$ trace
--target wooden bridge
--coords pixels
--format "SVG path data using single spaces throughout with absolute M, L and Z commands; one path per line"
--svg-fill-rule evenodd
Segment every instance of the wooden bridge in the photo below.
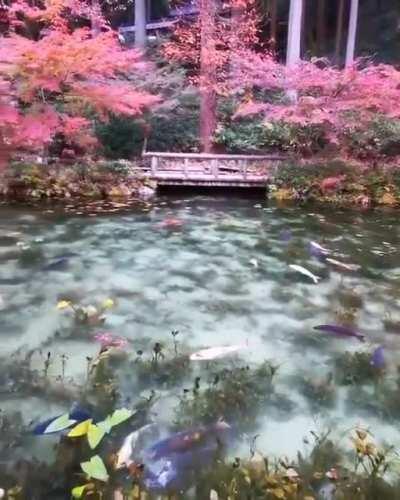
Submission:
M 234 155 L 216 154 L 143 152 L 144 170 L 151 180 L 156 182 L 158 186 L 204 186 L 227 187 L 265 187 L 269 179 L 273 176 L 276 168 L 288 158 L 276 155 Z

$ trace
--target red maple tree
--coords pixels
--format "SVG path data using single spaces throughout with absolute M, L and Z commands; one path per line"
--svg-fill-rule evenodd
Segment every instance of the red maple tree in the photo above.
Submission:
M 57 136 L 62 137 L 66 147 L 88 150 L 95 145 L 93 130 L 94 119 L 107 120 L 110 114 L 120 114 L 128 116 L 135 116 L 157 101 L 157 97 L 135 89 L 127 78 L 132 73 L 142 71 L 144 67 L 138 51 L 122 49 L 114 32 L 109 29 L 97 9 L 90 8 L 75 0 L 45 0 L 43 8 L 31 7 L 24 2 L 15 3 L 9 11 L 10 32 L 1 38 L 0 51 L 0 160 L 4 162 L 9 155 L 19 149 L 30 150 L 42 150 Z M 90 19 L 90 27 L 75 27 L 76 19 Z
M 289 68 L 279 63 L 271 57 L 243 50 L 237 62 L 238 72 L 231 91 L 242 91 L 247 88 L 267 91 L 269 98 L 259 101 L 242 102 L 236 114 L 243 116 L 264 113 L 266 122 L 281 121 L 302 126 L 318 126 L 324 130 L 326 139 L 336 146 L 342 146 L 345 133 L 369 126 L 378 115 L 391 119 L 400 119 L 400 71 L 393 66 L 381 64 L 377 65 L 361 60 L 351 67 L 343 69 L 330 66 L 323 59 L 309 62 L 303 61 L 297 65 Z M 297 99 L 288 99 L 288 91 L 296 91 Z
M 234 56 L 239 50 L 253 48 L 259 44 L 258 35 L 260 22 L 258 13 L 256 0 L 230 0 L 220 3 L 215 0 L 203 0 L 199 2 L 200 12 L 198 18 L 190 21 L 183 21 L 177 25 L 170 39 L 163 47 L 164 56 L 169 60 L 177 62 L 185 67 L 191 82 L 199 86 L 201 102 L 200 111 L 200 133 L 203 150 L 207 152 L 211 150 L 213 135 L 216 125 L 216 107 L 218 94 L 226 95 L 228 82 L 235 71 Z

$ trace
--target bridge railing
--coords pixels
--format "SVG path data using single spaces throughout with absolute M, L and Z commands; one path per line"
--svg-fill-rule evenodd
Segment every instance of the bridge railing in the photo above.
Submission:
M 143 152 L 143 158 L 151 161 L 146 163 L 150 173 L 153 178 L 166 177 L 171 177 L 185 179 L 191 179 L 200 178 L 217 180 L 223 178 L 228 178 L 242 180 L 254 179 L 267 176 L 272 173 L 280 163 L 288 158 L 278 155 L 242 155 L 220 154 L 192 153 L 178 153 L 148 152 Z

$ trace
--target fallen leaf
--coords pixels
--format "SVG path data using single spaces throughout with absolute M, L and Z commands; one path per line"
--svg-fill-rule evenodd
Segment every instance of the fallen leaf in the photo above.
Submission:
M 102 459 L 98 455 L 91 457 L 90 461 L 84 462 L 80 464 L 83 471 L 91 478 L 96 479 L 103 482 L 107 482 L 109 478 L 106 468 Z
M 58 302 L 56 307 L 57 307 L 58 310 L 62 310 L 71 307 L 71 302 L 63 300 Z

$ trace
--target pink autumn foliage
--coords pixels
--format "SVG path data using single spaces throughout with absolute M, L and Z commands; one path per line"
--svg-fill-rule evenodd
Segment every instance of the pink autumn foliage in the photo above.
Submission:
M 124 50 L 120 45 L 115 33 L 108 28 L 93 35 L 92 30 L 85 28 L 71 30 L 68 25 L 68 17 L 72 14 L 87 17 L 98 27 L 106 28 L 96 9 L 85 7 L 77 0 L 45 0 L 42 8 L 32 7 L 21 0 L 12 4 L 9 14 L 12 28 L 9 34 L 0 38 L 0 162 L 19 148 L 38 150 L 50 144 L 56 134 L 62 134 L 68 147 L 76 145 L 87 150 L 95 144 L 93 132 L 93 111 L 99 120 L 107 120 L 111 114 L 138 115 L 158 101 L 157 97 L 135 89 L 128 79 L 131 74 L 137 75 L 145 69 L 136 50 Z M 25 27 L 36 23 L 35 30 L 40 33 L 40 37 L 29 37 L 30 30 L 21 30 L 21 22 Z
M 245 88 L 257 88 L 275 93 L 275 98 L 268 102 L 249 101 L 241 104 L 237 112 L 237 116 L 251 115 L 264 112 L 267 121 L 281 121 L 301 125 L 317 125 L 325 128 L 327 139 L 337 144 L 343 131 L 366 125 L 379 114 L 391 118 L 400 118 L 400 72 L 393 66 L 381 64 L 377 65 L 360 61 L 351 68 L 341 69 L 327 65 L 326 61 L 320 60 L 309 62 L 304 61 L 294 67 L 289 68 L 270 57 L 247 51 L 241 53 L 237 63 L 239 68 L 233 91 Z M 296 98 L 289 98 L 294 94 Z

